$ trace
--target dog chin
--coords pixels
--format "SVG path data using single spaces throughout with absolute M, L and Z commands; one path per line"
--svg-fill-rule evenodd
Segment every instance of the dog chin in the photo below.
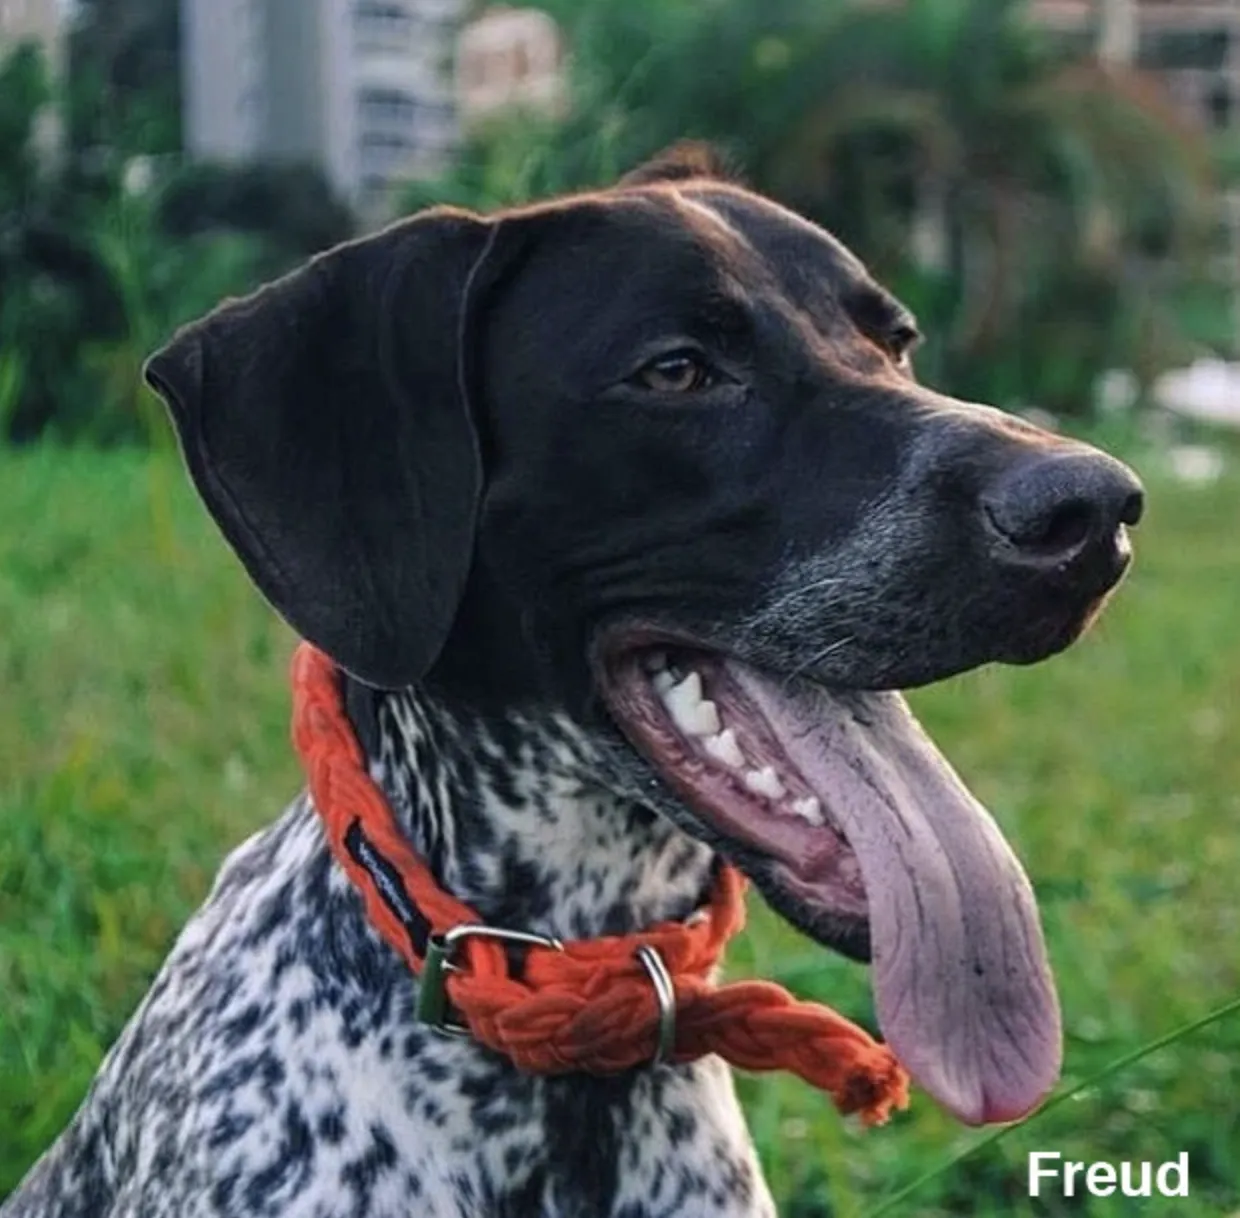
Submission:
M 1092 601 L 1083 609 L 1038 623 L 1035 628 L 1026 630 L 1018 637 L 1010 641 L 996 658 L 998 662 L 1014 666 L 1028 666 L 1039 663 L 1063 652 L 1088 633 L 1102 613 L 1111 597 L 1106 594 Z

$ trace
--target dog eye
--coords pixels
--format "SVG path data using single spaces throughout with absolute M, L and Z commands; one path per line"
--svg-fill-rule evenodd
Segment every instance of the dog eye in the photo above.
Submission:
M 915 327 L 902 324 L 889 333 L 884 344 L 897 363 L 904 364 L 908 362 L 913 352 L 920 343 L 922 335 Z
M 697 352 L 686 350 L 674 352 L 658 357 L 639 370 L 633 379 L 640 386 L 657 392 L 673 394 L 687 394 L 707 389 L 716 383 L 716 376 L 713 370 Z

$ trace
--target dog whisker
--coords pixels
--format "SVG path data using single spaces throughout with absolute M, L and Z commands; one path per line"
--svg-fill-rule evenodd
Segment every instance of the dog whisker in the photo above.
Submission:
M 855 642 L 855 636 L 848 635 L 840 638 L 827 645 L 790 671 L 784 678 L 781 688 L 786 691 L 790 684 L 797 678 L 837 651 Z

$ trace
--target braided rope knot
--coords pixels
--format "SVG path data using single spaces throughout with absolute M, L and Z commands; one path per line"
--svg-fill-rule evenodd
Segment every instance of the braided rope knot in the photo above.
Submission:
M 482 935 L 462 940 L 446 981 L 446 993 L 474 1039 L 527 1072 L 617 1074 L 657 1058 L 663 1006 L 637 953 L 642 946 L 654 949 L 671 979 L 676 1031 L 668 1058 L 678 1064 L 716 1054 L 737 1068 L 752 1071 L 788 1070 L 830 1095 L 841 1112 L 858 1114 L 865 1124 L 879 1124 L 908 1103 L 908 1077 L 887 1047 L 825 1005 L 800 1001 L 776 984 L 756 980 L 717 985 L 713 979 L 728 940 L 744 927 L 746 880 L 735 868 L 720 867 L 707 905 L 688 921 L 663 923 L 638 934 L 529 947 L 518 970 L 503 943 Z M 333 662 L 306 643 L 295 652 L 292 671 L 294 696 L 293 739 L 334 856 L 360 891 L 369 921 L 417 975 L 423 971 L 429 937 L 479 922 L 478 914 L 443 890 L 405 838 L 381 791 L 367 773 L 364 756 L 345 713 Z

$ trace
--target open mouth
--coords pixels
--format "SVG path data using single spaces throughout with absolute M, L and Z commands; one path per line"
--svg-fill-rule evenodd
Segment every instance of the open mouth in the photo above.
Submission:
M 610 652 L 604 664 L 603 694 L 620 728 L 726 856 L 748 874 L 782 913 L 826 946 L 871 963 L 877 1015 L 883 1034 L 912 1076 L 951 1113 L 970 1124 L 1015 1120 L 1035 1108 L 1057 1079 L 1062 1059 L 1059 1011 L 1031 886 L 995 824 L 926 735 L 898 693 L 831 690 L 807 678 L 769 673 L 707 648 L 631 642 Z

